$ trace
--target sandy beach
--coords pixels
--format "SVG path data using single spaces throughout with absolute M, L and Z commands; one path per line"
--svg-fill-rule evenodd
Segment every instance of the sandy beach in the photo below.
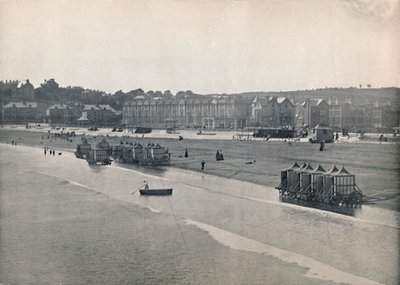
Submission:
M 398 158 L 400 144 L 394 143 L 334 143 L 326 145 L 326 151 L 319 152 L 319 145 L 301 141 L 295 141 L 290 143 L 283 141 L 266 141 L 258 140 L 242 141 L 222 139 L 189 139 L 177 140 L 178 136 L 171 138 L 151 138 L 146 136 L 142 138 L 114 136 L 97 135 L 93 133 L 85 136 L 92 145 L 105 138 L 113 145 L 123 142 L 158 143 L 168 149 L 171 154 L 171 166 L 196 171 L 201 171 L 201 160 L 205 160 L 205 173 L 253 183 L 270 187 L 276 187 L 280 181 L 280 171 L 294 162 L 308 162 L 315 167 L 319 162 L 326 169 L 331 168 L 333 164 L 345 166 L 347 170 L 356 175 L 356 182 L 365 195 L 365 202 L 373 206 L 399 211 L 400 200 L 399 189 L 399 165 Z M 56 138 L 54 134 L 46 129 L 32 131 L 19 128 L 2 128 L 0 132 L 0 143 L 10 143 L 14 140 L 17 144 L 52 148 L 58 151 L 74 151 L 82 136 L 78 135 L 69 139 Z M 216 161 L 215 156 L 217 150 L 221 150 L 226 160 L 222 161 Z M 186 148 L 190 157 L 184 158 Z

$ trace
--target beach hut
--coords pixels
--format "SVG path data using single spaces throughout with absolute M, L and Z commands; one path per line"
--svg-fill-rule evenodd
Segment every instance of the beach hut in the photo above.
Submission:
M 299 190 L 300 184 L 300 173 L 302 169 L 307 167 L 307 163 L 303 162 L 303 163 L 298 169 L 294 169 L 289 172 L 289 177 L 291 186 L 290 188 L 290 192 L 294 192 Z
M 310 164 L 306 164 L 305 166 L 295 171 L 299 173 L 299 183 L 297 188 L 294 194 L 295 194 L 295 197 L 303 199 L 304 198 L 303 195 L 304 194 L 311 188 L 311 173 L 310 173 L 313 169 L 311 165 Z
M 122 149 L 122 161 L 128 163 L 133 163 L 135 159 L 134 158 L 133 147 L 131 146 L 123 146 Z
M 89 156 L 91 149 L 91 145 L 87 142 L 86 138 L 83 138 L 83 142 L 80 144 L 78 144 L 75 152 L 75 156 L 78 158 L 86 158 Z
M 330 198 L 332 195 L 334 180 L 332 174 L 337 172 L 339 169 L 335 166 L 337 165 L 333 165 L 333 167 L 324 173 L 323 178 L 323 186 L 321 189 L 317 189 L 316 193 L 316 197 L 318 201 L 328 203 L 330 202 Z
M 288 180 L 290 185 L 287 189 L 286 194 L 290 196 L 293 196 L 297 194 L 300 189 L 300 175 L 301 169 L 308 167 L 306 163 L 302 163 L 304 164 L 299 167 L 300 168 L 288 170 Z
M 137 144 L 133 146 L 133 156 L 136 161 L 140 161 L 144 159 L 145 157 L 144 149 L 142 145 L 139 143 L 137 143 Z
M 99 142 L 96 147 L 99 148 L 103 149 L 107 149 L 109 148 L 109 144 L 105 139 L 101 139 L 103 140 Z
M 291 167 L 287 170 L 287 183 L 285 191 L 283 193 L 285 196 L 290 194 L 293 188 L 295 188 L 299 182 L 299 175 L 295 172 L 299 169 L 305 166 L 305 164 L 301 165 L 302 166 L 296 164 Z
M 317 193 L 323 189 L 323 181 L 325 172 L 326 172 L 324 168 L 319 164 L 318 165 L 314 170 L 313 170 L 308 173 L 311 175 L 311 186 L 305 194 L 306 196 L 306 200 L 314 200 L 316 197 L 316 193 Z
M 165 148 L 159 145 L 160 144 L 154 144 L 150 143 L 145 147 L 143 149 L 143 156 L 141 160 L 139 160 L 139 164 L 144 165 L 150 166 L 161 165 L 169 165 L 170 161 L 169 156 L 166 152 Z
M 97 144 L 96 149 L 99 149 L 104 150 L 108 153 L 106 154 L 110 156 L 112 155 L 112 150 L 109 143 L 104 139 L 101 140 L 103 141 L 101 141 Z
M 280 184 L 275 188 L 277 189 L 282 193 L 288 189 L 291 185 L 289 178 L 289 172 L 300 168 L 300 167 L 296 161 L 291 166 L 285 169 L 281 170 L 281 180 Z
M 331 201 L 333 204 L 337 204 L 356 205 L 361 204 L 362 197 L 362 193 L 358 188 L 355 182 L 355 176 L 349 172 L 343 166 L 336 172 L 331 174 L 333 179 L 333 186 L 331 194 Z
M 124 146 L 120 144 L 119 145 L 113 146 L 112 149 L 112 156 L 115 158 L 122 159 L 123 157 L 123 150 Z
M 90 150 L 89 157 L 88 155 L 87 162 L 90 164 L 111 164 L 111 159 L 110 161 L 107 151 L 108 150 L 97 148 L 95 149 Z
M 314 192 L 318 190 L 323 188 L 323 178 L 326 171 L 319 163 L 318 166 L 312 171 L 310 173 L 312 176 L 312 189 Z
M 157 160 L 162 159 L 165 155 L 165 148 L 160 146 L 159 144 L 154 145 L 150 149 L 151 153 L 151 157 L 152 159 Z

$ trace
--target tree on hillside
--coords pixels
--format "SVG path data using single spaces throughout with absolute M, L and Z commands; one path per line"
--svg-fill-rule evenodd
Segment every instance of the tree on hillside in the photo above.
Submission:
M 174 96 L 173 95 L 170 90 L 165 90 L 163 94 L 163 96 L 168 97 Z
M 147 93 L 147 96 L 151 97 L 155 97 L 155 92 L 152 90 L 148 90 L 150 91 L 147 91 L 146 95 Z

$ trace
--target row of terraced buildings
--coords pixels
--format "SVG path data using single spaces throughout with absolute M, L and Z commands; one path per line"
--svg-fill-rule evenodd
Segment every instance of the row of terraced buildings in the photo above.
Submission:
M 299 128 L 304 127 L 312 128 L 319 124 L 333 127 L 336 130 L 389 130 L 399 126 L 399 110 L 389 104 L 381 106 L 368 103 L 358 107 L 348 102 L 342 102 L 320 99 L 308 99 L 300 103 L 286 97 L 267 96 L 263 97 L 256 96 L 252 101 L 238 96 L 217 96 L 198 96 L 194 98 L 167 99 L 159 97 L 153 98 L 147 98 L 140 96 L 124 104 L 123 109 L 122 123 L 128 127 L 146 126 L 157 127 L 200 127 L 214 129 L 235 129 L 247 127 Z

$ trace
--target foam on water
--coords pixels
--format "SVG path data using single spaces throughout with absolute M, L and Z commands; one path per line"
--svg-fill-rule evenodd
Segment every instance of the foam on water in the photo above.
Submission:
M 45 173 L 40 173 L 40 174 L 56 178 L 62 180 L 62 182 L 70 183 L 71 184 L 80 187 L 90 190 L 94 191 L 94 192 L 103 194 L 111 198 L 114 198 L 94 188 L 69 179 L 54 175 L 50 175 Z M 137 205 L 139 206 L 147 209 L 154 213 L 156 213 L 158 214 L 162 212 L 158 210 L 149 206 L 145 206 L 138 204 Z
M 124 171 L 131 172 L 135 173 L 136 174 L 150 178 L 158 179 L 163 180 L 170 181 L 170 179 L 169 179 L 155 175 L 153 175 L 141 172 L 136 170 L 130 169 L 123 167 L 112 165 L 108 167 Z
M 151 212 L 159 214 L 157 213 L 161 213 L 161 211 L 148 206 L 145 207 L 151 211 Z
M 196 226 L 200 229 L 205 231 L 218 242 L 228 247 L 236 250 L 240 250 L 262 254 L 267 254 L 288 263 L 294 263 L 300 266 L 308 269 L 306 277 L 318 279 L 326 281 L 331 281 L 337 283 L 341 283 L 359 285 L 370 285 L 383 284 L 378 282 L 362 277 L 351 274 L 337 269 L 313 259 L 296 253 L 281 249 L 229 232 L 209 225 L 191 220 L 186 220 L 187 224 Z

